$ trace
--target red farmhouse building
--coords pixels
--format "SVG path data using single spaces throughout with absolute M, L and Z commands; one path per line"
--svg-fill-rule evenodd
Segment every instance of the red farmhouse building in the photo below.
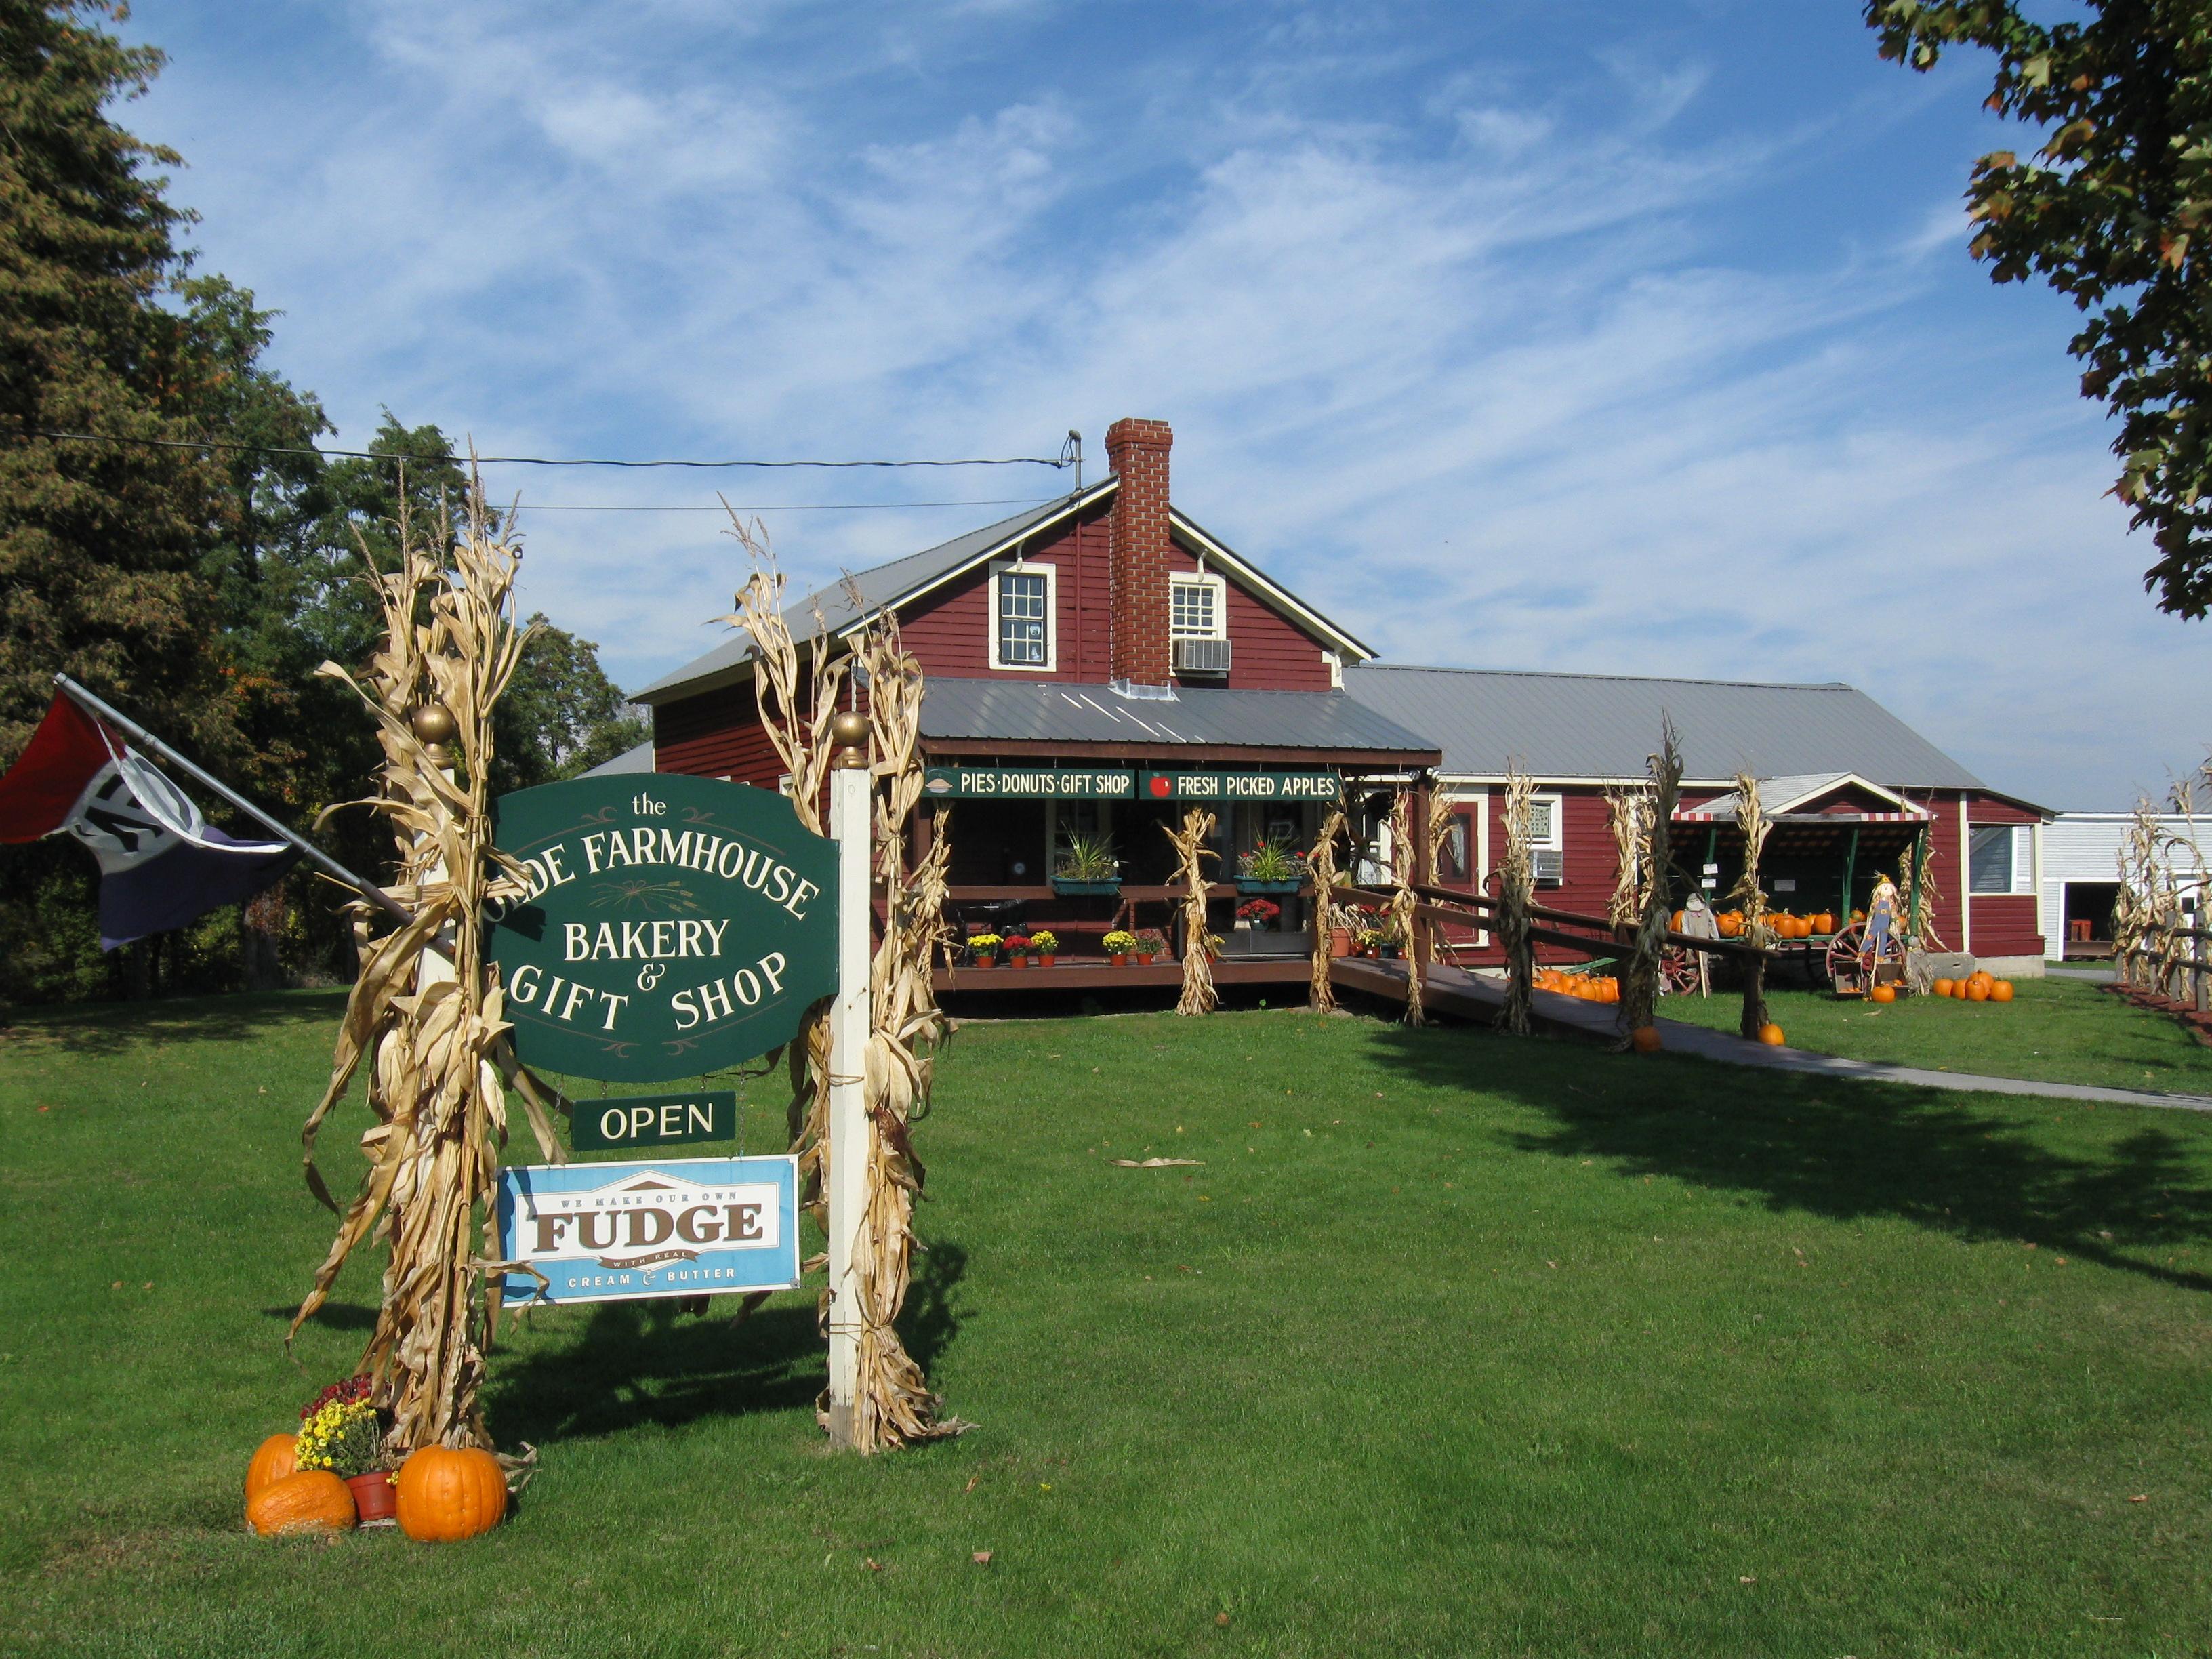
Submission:
M 806 639 L 818 606 L 834 638 L 850 637 L 877 610 L 890 609 L 928 678 L 922 725 L 930 811 L 949 808 L 954 915 L 969 927 L 1050 928 L 1060 937 L 1062 971 L 1085 975 L 1109 927 L 1168 923 L 1172 854 L 1161 828 L 1198 803 L 1218 812 L 1221 876 L 1213 926 L 1231 939 L 1221 979 L 1304 979 L 1310 896 L 1281 895 L 1278 924 L 1259 933 L 1234 927 L 1236 859 L 1268 841 L 1308 847 L 1340 783 L 1376 852 L 1381 807 L 1397 782 L 1419 781 L 1444 792 L 1462 815 L 1437 878 L 1466 885 L 1492 867 L 1504 774 L 1510 757 L 1543 785 L 1539 876 L 1564 908 L 1602 909 L 1614 875 L 1601 793 L 1607 782 L 1638 778 L 1665 714 L 1676 722 L 1690 769 L 1677 853 L 1728 868 L 1729 832 L 1710 813 L 1739 769 L 1765 779 L 1762 802 L 1778 819 L 1765 869 L 1810 901 L 1839 902 L 1846 881 L 1857 897 L 1923 829 L 1936 837 L 1937 930 L 1951 947 L 2040 962 L 2033 896 L 2040 810 L 1991 791 L 1861 693 L 1844 686 L 1769 686 L 1379 666 L 1367 647 L 1176 508 L 1170 495 L 1170 431 L 1165 422 L 1122 419 L 1106 435 L 1111 476 L 1073 495 L 857 575 L 793 607 L 793 633 Z M 634 695 L 653 710 L 653 744 L 629 764 L 779 787 L 787 781 L 755 709 L 749 643 L 743 635 Z M 1115 891 L 1084 893 L 1054 878 L 1072 836 L 1109 838 L 1121 866 Z M 1470 938 L 1462 951 L 1483 961 L 1490 941 Z M 1173 963 L 1139 973 L 1175 979 Z

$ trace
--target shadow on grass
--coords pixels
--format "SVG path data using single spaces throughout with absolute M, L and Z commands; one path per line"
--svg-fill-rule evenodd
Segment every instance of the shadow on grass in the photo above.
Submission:
M 301 1025 L 335 1024 L 343 1011 L 347 991 L 340 988 L 167 999 L 49 1008 L 0 1010 L 0 1029 L 10 1042 L 29 1048 L 48 1045 L 70 1054 L 98 1055 L 124 1053 L 146 1042 L 186 1039 L 195 1042 L 247 1042 Z
M 377 1319 L 376 1308 L 350 1303 L 326 1302 L 306 1322 L 309 1325 L 337 1331 L 367 1332 L 374 1328 Z M 261 1310 L 264 1316 L 289 1323 L 297 1311 L 296 1305 L 265 1308 Z
M 2066 1132 L 2022 1126 L 2012 1109 L 1949 1091 L 1744 1070 L 1684 1056 L 1653 1061 L 1603 1054 L 1572 1041 L 1509 1038 L 1489 1031 L 1377 1025 L 1371 1043 L 1377 1057 L 1429 1085 L 1481 1088 L 1523 1102 L 1551 1119 L 1547 1131 L 1510 1135 L 1507 1143 L 1532 1154 L 1605 1160 L 1626 1176 L 1660 1175 L 1751 1195 L 1776 1210 L 1797 1210 L 1838 1220 L 1893 1216 L 1969 1240 L 2018 1239 L 2196 1291 L 2212 1291 L 2212 1276 L 2146 1258 L 2157 1247 L 2202 1241 L 2212 1225 L 2212 1189 L 2203 1184 L 2203 1136 L 2140 1121 L 2148 1114 L 2117 1107 L 2138 1126 L 2084 1157 L 2053 1146 Z
M 486 1403 L 489 1428 L 501 1444 L 603 1436 L 647 1425 L 674 1428 L 709 1417 L 787 1411 L 811 1406 L 827 1383 L 826 1345 L 810 1301 L 765 1308 L 742 1320 L 720 1310 L 702 1317 L 679 1312 L 675 1300 L 612 1303 L 533 1316 L 544 1321 L 586 1316 L 580 1335 L 562 1346 L 495 1363 Z M 927 1370 L 956 1337 L 961 1323 L 952 1292 L 966 1272 L 967 1253 L 957 1244 L 941 1243 L 916 1255 L 913 1283 L 899 1327 L 909 1353 Z

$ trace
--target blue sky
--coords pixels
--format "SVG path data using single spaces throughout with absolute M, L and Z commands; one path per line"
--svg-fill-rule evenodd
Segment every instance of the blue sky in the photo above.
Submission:
M 1922 78 L 1880 62 L 1850 0 L 1423 5 L 902 0 L 902 3 L 141 1 L 129 30 L 170 52 L 169 70 L 124 119 L 186 156 L 173 193 L 199 213 L 202 258 L 282 311 L 274 362 L 360 441 L 385 407 L 506 453 L 844 458 L 1049 454 L 1077 427 L 1098 468 L 1105 426 L 1123 414 L 1171 420 L 1177 505 L 1398 661 L 1859 684 L 1996 786 L 2057 806 L 2120 806 L 2204 756 L 2203 632 L 2156 613 L 2139 581 L 2152 554 L 2112 501 L 2105 418 L 2076 395 L 2069 307 L 2039 288 L 1995 288 L 1966 257 L 1960 192 L 1972 156 L 2011 140 L 1978 111 L 1988 70 L 1969 59 Z M 502 469 L 495 489 L 523 492 L 527 602 L 599 643 L 611 673 L 637 685 L 711 646 L 742 565 L 712 512 L 568 509 L 712 507 L 717 482 L 748 507 L 1043 498 L 1065 481 L 1036 468 L 914 473 L 623 474 Z M 763 513 L 786 568 L 805 583 L 927 545 L 1013 509 L 968 505 Z

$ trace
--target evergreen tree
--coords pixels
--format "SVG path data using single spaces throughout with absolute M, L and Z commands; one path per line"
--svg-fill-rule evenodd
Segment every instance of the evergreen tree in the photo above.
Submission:
M 156 714 L 212 761 L 234 760 L 240 748 L 207 645 L 218 621 L 216 596 L 199 568 L 221 512 L 219 470 L 198 450 L 159 445 L 189 441 L 210 393 L 208 359 L 194 350 L 189 320 L 161 303 L 184 270 L 172 236 L 188 216 L 165 200 L 165 180 L 148 170 L 179 159 L 134 137 L 107 118 L 107 106 L 141 92 L 163 61 L 156 51 L 126 46 L 84 19 L 121 16 L 121 8 L 51 0 L 0 0 L 0 763 L 18 752 L 51 696 L 52 673 L 62 669 L 137 708 Z M 48 434 L 89 434 L 89 443 Z

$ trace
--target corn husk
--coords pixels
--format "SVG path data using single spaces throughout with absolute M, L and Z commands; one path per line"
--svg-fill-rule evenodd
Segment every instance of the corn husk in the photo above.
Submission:
M 514 624 L 513 592 L 521 552 L 496 532 L 477 484 L 471 487 L 465 532 L 449 547 L 436 546 L 402 514 L 398 565 L 374 577 L 387 631 L 382 646 L 359 676 L 326 661 L 318 672 L 352 686 L 375 721 L 385 758 L 380 792 L 366 804 L 392 824 L 400 876 L 391 890 L 413 918 L 381 939 L 369 939 L 370 907 L 354 906 L 362 961 L 341 1027 L 330 1084 L 301 1131 L 307 1182 L 319 1200 L 336 1208 L 314 1160 L 319 1130 L 365 1062 L 373 1127 L 360 1139 L 370 1165 L 287 1336 L 318 1310 L 354 1249 L 372 1237 L 390 1246 L 377 1317 L 359 1367 L 392 1422 L 386 1447 L 396 1456 L 428 1445 L 489 1445 L 477 1404 L 495 1316 L 495 1276 L 513 1267 L 497 1257 L 493 1185 L 507 1130 L 506 1081 L 517 1084 L 544 1158 L 563 1158 L 537 1085 L 514 1061 L 497 977 L 481 957 L 480 916 L 486 902 L 525 893 L 521 868 L 491 845 L 487 781 L 493 754 L 493 714 L 532 633 Z M 428 702 L 450 709 L 459 727 L 450 768 L 416 738 L 410 716 Z
M 1337 846 L 1347 823 L 1341 806 L 1331 806 L 1307 860 L 1315 891 L 1316 933 L 1310 983 L 1310 1007 L 1317 1013 L 1329 1013 L 1337 1008 L 1330 972 L 1332 959 L 1329 933 L 1339 920 L 1334 896 L 1337 882 Z
M 1740 771 L 1735 777 L 1737 826 L 1744 839 L 1744 864 L 1729 898 L 1741 907 L 1744 918 L 1741 938 L 1763 948 L 1771 946 L 1776 936 L 1765 919 L 1765 896 L 1760 884 L 1759 865 L 1770 824 L 1761 805 L 1757 779 Z M 1764 993 L 1765 957 L 1753 957 L 1747 959 L 1740 1030 L 1745 1037 L 1756 1037 L 1770 1019 Z
M 1210 1012 L 1218 1003 L 1211 970 L 1212 952 L 1208 920 L 1208 902 L 1201 860 L 1219 856 L 1206 842 L 1216 827 L 1215 814 L 1194 807 L 1188 810 L 1181 830 L 1167 823 L 1160 826 L 1176 849 L 1178 860 L 1177 876 L 1185 887 L 1183 973 L 1177 1013 L 1193 1017 Z
M 1650 867 L 1647 860 L 1650 830 L 1647 820 L 1652 805 L 1649 785 L 1625 786 L 1613 785 L 1602 791 L 1608 827 L 1616 848 L 1615 884 L 1608 901 L 1608 920 L 1620 938 L 1638 926 L 1644 909 L 1642 878 Z
M 1636 1030 L 1651 1024 L 1656 1018 L 1661 966 L 1669 914 L 1669 897 L 1665 876 L 1671 864 L 1670 824 L 1677 805 L 1683 768 L 1677 733 L 1670 719 L 1662 719 L 1662 747 L 1647 758 L 1649 786 L 1635 811 L 1637 838 L 1628 851 L 1640 874 L 1640 911 L 1622 988 L 1619 1017 L 1625 1048 Z
M 1426 1024 L 1423 1001 L 1425 953 L 1416 951 L 1414 932 L 1418 921 L 1418 898 L 1410 887 L 1413 880 L 1416 845 L 1412 821 L 1412 793 L 1402 784 L 1395 791 L 1390 811 L 1392 864 L 1394 884 L 1389 909 L 1407 969 L 1407 990 L 1405 1024 L 1417 1029 Z
M 1500 941 L 1507 958 L 1508 975 L 1507 991 L 1498 1027 L 1510 1034 L 1528 1035 L 1531 1029 L 1534 967 L 1529 908 L 1534 901 L 1534 875 L 1529 817 L 1534 783 L 1516 763 L 1510 762 L 1504 798 L 1504 852 L 1500 866 L 1500 903 L 1498 914 Z
M 1428 866 L 1433 881 L 1440 865 L 1441 852 L 1453 828 L 1454 804 L 1441 790 L 1433 790 L 1431 795 L 1426 833 L 1428 843 Z M 1443 927 L 1431 922 L 1427 937 L 1431 952 L 1457 963 L 1457 949 Z M 1471 861 L 1475 854 L 1474 846 L 1468 846 L 1465 855 Z

